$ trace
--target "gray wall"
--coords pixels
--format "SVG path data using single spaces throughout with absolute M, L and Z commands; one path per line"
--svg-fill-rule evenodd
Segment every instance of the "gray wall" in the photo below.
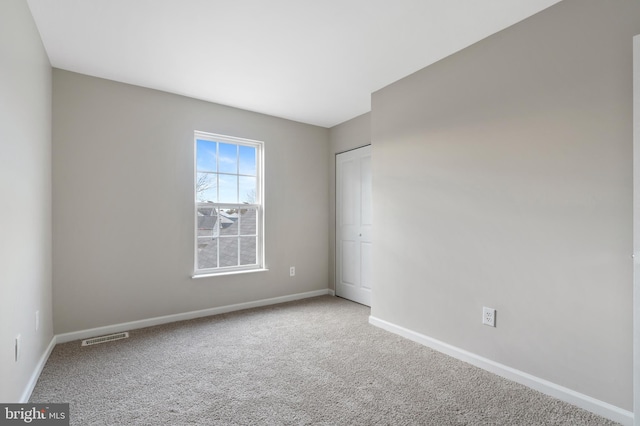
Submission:
M 371 129 L 370 113 L 366 113 L 333 127 L 329 131 L 329 138 L 330 142 L 329 147 L 330 161 L 329 184 L 329 288 L 335 291 L 335 241 L 336 231 L 335 227 L 336 217 L 336 210 L 335 200 L 336 196 L 335 167 L 335 155 L 344 152 L 367 145 L 371 143 Z
M 26 2 L 22 0 L 5 0 L 0 2 L 0 197 L 2 201 L 0 215 L 0 402 L 18 402 L 27 388 L 31 376 L 52 338 L 51 289 L 51 68 Z M 21 334 L 22 350 L 18 362 L 14 362 L 14 338 Z M 35 331 L 35 311 L 40 311 L 40 329 Z
M 640 2 L 633 1 L 567 0 L 373 94 L 372 124 L 375 230 L 373 316 L 374 316 L 628 410 L 632 410 L 632 92 L 632 37 L 640 32 Z M 481 325 L 481 306 L 497 308 L 497 329 Z
M 327 288 L 328 272 L 328 130 L 165 93 L 54 69 L 53 76 L 54 121 L 53 140 L 54 327 L 56 333 L 61 333 Z M 265 141 L 266 197 L 266 256 L 268 272 L 193 279 L 193 130 L 198 130 Z M 296 266 L 296 277 L 289 277 L 289 266 Z

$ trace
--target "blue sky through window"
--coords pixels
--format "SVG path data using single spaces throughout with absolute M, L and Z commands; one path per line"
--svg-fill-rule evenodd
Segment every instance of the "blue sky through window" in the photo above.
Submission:
M 222 143 L 218 143 L 219 155 L 219 171 L 222 173 L 231 173 L 235 174 L 238 173 L 238 169 L 237 150 L 238 146 L 230 144 Z
M 240 145 L 239 148 L 239 173 L 243 175 L 247 175 L 256 176 L 256 148 L 247 146 Z
M 217 143 L 215 142 L 203 140 L 197 140 L 197 170 L 200 172 L 208 171 L 209 172 L 213 172 L 217 171 L 216 164 L 216 147 Z
M 235 144 L 197 139 L 196 144 L 196 162 L 197 172 L 196 193 L 197 201 L 202 202 L 237 203 L 256 203 L 257 185 L 257 160 L 255 147 Z

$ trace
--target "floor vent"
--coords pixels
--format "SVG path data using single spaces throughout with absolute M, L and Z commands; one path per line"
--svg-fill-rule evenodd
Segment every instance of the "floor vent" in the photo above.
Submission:
M 83 340 L 81 346 L 88 346 L 116 340 L 124 339 L 129 337 L 129 333 L 127 332 L 118 333 L 99 337 L 97 337 Z

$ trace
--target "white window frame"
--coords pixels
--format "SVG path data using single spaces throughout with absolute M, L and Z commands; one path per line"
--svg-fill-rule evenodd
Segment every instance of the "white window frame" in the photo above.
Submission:
M 241 273 L 262 271 L 266 270 L 265 262 L 264 235 L 264 143 L 260 141 L 199 131 L 194 131 L 194 176 L 193 180 L 194 220 L 194 268 L 193 278 Z M 254 204 L 240 203 L 199 203 L 197 199 L 197 191 L 196 184 L 198 179 L 197 156 L 197 140 L 205 140 L 215 142 L 254 147 L 256 151 L 256 195 Z M 198 241 L 203 238 L 198 235 L 198 207 L 231 208 L 241 209 L 242 207 L 257 208 L 257 228 L 256 264 L 209 268 L 198 268 Z M 236 176 L 244 176 L 238 172 Z M 220 254 L 218 252 L 218 265 Z M 219 164 L 217 168 L 219 174 Z

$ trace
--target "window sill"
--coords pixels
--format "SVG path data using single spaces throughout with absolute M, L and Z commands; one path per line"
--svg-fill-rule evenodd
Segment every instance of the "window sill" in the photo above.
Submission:
M 192 279 L 206 278 L 211 277 L 215 277 L 233 275 L 253 273 L 260 272 L 266 272 L 270 270 L 262 267 L 258 269 L 241 270 L 233 271 L 228 271 L 211 273 L 197 274 L 192 275 Z

